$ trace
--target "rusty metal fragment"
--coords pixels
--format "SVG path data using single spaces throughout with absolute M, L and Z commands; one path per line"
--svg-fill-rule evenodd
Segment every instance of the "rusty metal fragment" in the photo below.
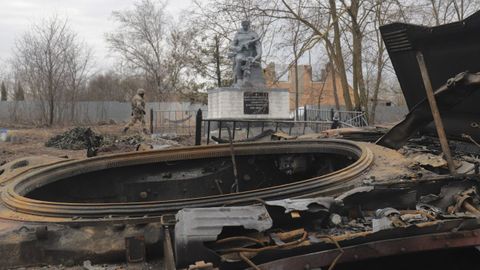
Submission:
M 422 100 L 410 109 L 410 111 L 404 120 L 391 129 L 381 138 L 377 142 L 377 144 L 394 149 L 398 149 L 406 143 L 408 139 L 414 135 L 418 131 L 432 122 L 433 118 L 427 98 L 423 98 Z M 447 82 L 434 91 L 434 95 L 437 101 L 440 111 L 445 112 L 452 110 L 475 93 L 480 92 L 480 73 L 476 73 L 462 72 L 455 77 L 447 80 Z M 457 134 L 456 138 L 461 138 L 461 134 Z M 455 134 L 450 133 L 449 136 L 455 136 Z
M 281 207 L 285 209 L 285 213 L 289 213 L 295 211 L 309 211 L 313 212 L 324 211 L 328 212 L 332 206 L 340 203 L 339 201 L 335 201 L 334 197 L 321 197 L 317 198 L 295 199 L 288 199 L 271 201 L 267 201 L 265 205 L 273 206 L 277 206 Z
M 177 266 L 186 266 L 190 263 L 201 260 L 212 261 L 216 259 L 203 244 L 204 242 L 215 241 L 225 227 L 242 227 L 246 229 L 252 229 L 260 232 L 271 228 L 272 224 L 272 220 L 268 212 L 264 206 L 235 207 L 224 207 L 208 208 L 186 209 L 180 210 L 177 215 L 177 222 L 175 226 L 175 247 L 177 262 Z
M 139 235 L 137 236 L 133 236 L 125 238 L 126 256 L 126 261 L 129 263 L 135 263 L 144 262 L 146 253 L 145 250 L 145 240 L 143 235 Z

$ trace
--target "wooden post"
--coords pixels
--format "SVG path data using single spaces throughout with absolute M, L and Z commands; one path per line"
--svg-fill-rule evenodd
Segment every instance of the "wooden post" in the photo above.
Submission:
M 153 109 L 150 109 L 150 118 L 149 120 L 150 124 L 149 122 L 150 126 L 150 134 L 153 134 L 154 130 L 153 123 L 153 114 L 154 116 L 153 111 Z
M 221 139 L 222 127 L 222 120 L 219 120 L 218 129 L 219 130 L 218 134 L 218 138 Z
M 449 170 L 451 174 L 456 174 L 456 172 L 448 142 L 443 123 L 436 101 L 426 65 L 424 59 L 422 52 L 418 51 L 416 55 L 417 60 L 421 73 L 426 92 L 427 97 L 430 107 L 441 146 L 443 152 L 448 165 Z
M 210 120 L 207 120 L 207 145 L 209 145 L 210 139 L 210 122 L 211 124 Z
M 230 151 L 233 169 L 234 178 L 235 182 L 235 191 L 238 193 L 240 191 L 239 187 L 239 183 L 237 167 L 234 151 L 233 140 L 232 135 L 230 129 L 231 128 L 227 126 L 227 130 L 229 139 Z
M 196 114 L 195 137 L 195 145 L 201 145 L 201 139 L 202 121 L 203 119 L 202 114 L 202 110 L 200 109 L 199 108 Z
M 233 128 L 232 140 L 235 140 L 236 126 L 236 121 L 233 121 L 233 126 L 232 130 Z

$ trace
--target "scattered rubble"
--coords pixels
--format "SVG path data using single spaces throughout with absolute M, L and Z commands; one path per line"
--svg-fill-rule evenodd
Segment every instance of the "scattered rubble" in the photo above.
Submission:
M 180 144 L 177 140 L 180 138 L 178 137 L 169 137 L 165 138 L 164 136 L 155 134 L 151 134 L 151 139 L 155 149 L 155 145 L 165 145 L 176 146 L 180 146 Z M 171 139 L 168 139 L 169 138 Z
M 270 265 L 289 266 L 287 258 L 296 258 L 300 255 L 309 256 L 319 256 L 315 267 L 332 266 L 340 259 L 344 262 L 358 260 L 358 254 L 364 254 L 368 257 L 385 256 L 387 250 L 395 254 L 399 248 L 409 246 L 409 252 L 435 249 L 435 245 L 463 246 L 465 239 L 477 239 L 476 234 L 472 235 L 468 230 L 479 228 L 478 218 L 480 197 L 477 192 L 477 179 L 463 180 L 447 178 L 442 180 L 440 193 L 437 184 L 433 181 L 420 184 L 413 182 L 407 186 L 401 181 L 373 189 L 356 188 L 336 198 L 322 197 L 314 199 L 288 199 L 264 202 L 260 205 L 213 208 L 196 208 L 178 211 L 176 233 L 182 236 L 175 241 L 177 254 L 188 254 L 179 259 L 180 264 L 186 266 L 195 260 L 206 259 L 222 269 L 244 269 L 245 264 L 257 269 L 277 269 Z M 432 239 L 421 234 L 438 234 L 435 243 L 419 245 L 422 239 Z M 448 234 L 458 236 L 458 242 L 454 244 Z M 315 252 L 332 253 L 332 256 L 316 255 Z M 369 248 L 361 247 L 363 243 L 368 243 Z M 384 249 L 377 246 L 385 244 Z M 212 257 L 212 250 L 217 255 Z M 275 263 L 275 257 L 280 259 Z M 403 236 L 395 240 L 398 235 Z M 284 222 L 288 220 L 295 223 Z
M 105 266 L 100 266 L 92 265 L 92 262 L 89 260 L 83 262 L 83 268 L 86 270 L 122 270 L 126 268 L 114 266 L 103 265 Z
M 128 145 L 133 146 L 135 146 L 145 141 L 145 139 L 142 135 L 136 134 L 132 135 L 126 136 L 121 137 L 114 141 L 114 143 L 119 143 Z
M 446 161 L 443 157 L 429 153 L 425 153 L 423 154 L 419 154 L 413 157 L 413 160 L 419 163 L 420 166 L 425 167 L 430 166 L 434 168 L 445 167 L 447 167 L 447 163 Z

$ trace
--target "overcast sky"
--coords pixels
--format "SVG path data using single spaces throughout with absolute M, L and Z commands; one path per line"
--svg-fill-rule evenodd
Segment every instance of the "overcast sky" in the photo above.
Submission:
M 29 29 L 30 25 L 41 18 L 49 16 L 56 13 L 69 18 L 70 25 L 79 35 L 83 39 L 94 49 L 96 63 L 99 68 L 108 68 L 114 61 L 108 57 L 108 49 L 103 35 L 114 28 L 111 16 L 112 10 L 121 10 L 133 7 L 134 0 L 0 0 L 0 65 L 11 57 L 12 50 L 16 38 Z M 170 0 L 168 6 L 169 12 L 174 16 L 184 9 L 191 5 L 191 0 Z

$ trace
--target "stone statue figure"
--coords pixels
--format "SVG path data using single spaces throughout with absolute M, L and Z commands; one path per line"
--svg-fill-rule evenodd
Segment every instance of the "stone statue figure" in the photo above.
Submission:
M 265 82 L 261 68 L 260 62 L 262 54 L 262 48 L 260 38 L 257 33 L 256 33 L 250 29 L 250 21 L 242 21 L 242 27 L 235 35 L 230 48 L 230 53 L 229 55 L 233 60 L 234 81 L 237 86 L 250 83 L 251 84 L 256 84 Z

